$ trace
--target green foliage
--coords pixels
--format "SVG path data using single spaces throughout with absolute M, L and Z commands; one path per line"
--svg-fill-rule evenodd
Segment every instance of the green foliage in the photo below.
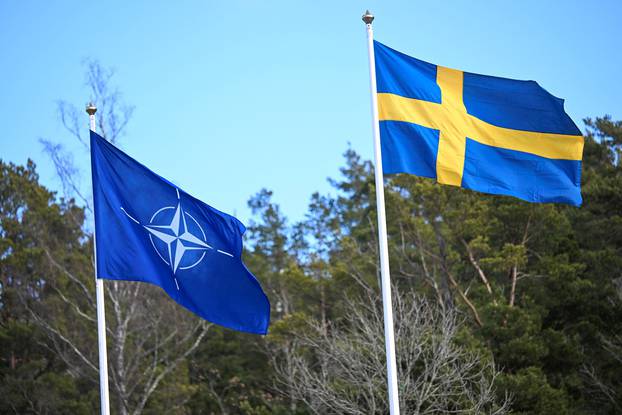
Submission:
M 53 414 L 58 413 L 89 414 L 93 412 L 97 396 L 91 385 L 78 377 L 51 349 L 48 338 L 34 322 L 30 309 L 38 306 L 49 291 L 44 277 L 46 268 L 42 259 L 43 252 L 40 242 L 51 243 L 62 243 L 64 249 L 80 251 L 81 231 L 74 219 L 81 220 L 82 212 L 71 203 L 55 204 L 53 194 L 38 184 L 38 177 L 31 161 L 24 167 L 5 163 L 0 160 L 0 397 L 0 413 L 32 413 Z
M 583 206 L 539 205 L 437 185 L 431 180 L 401 174 L 388 178 L 385 185 L 392 280 L 402 292 L 414 291 L 444 310 L 456 311 L 464 321 L 453 340 L 470 354 L 495 363 L 502 373 L 496 380 L 498 399 L 511 395 L 513 412 L 520 414 L 612 414 L 622 412 L 622 168 L 622 122 L 605 117 L 585 120 L 587 128 L 583 164 Z M 249 227 L 245 261 L 260 280 L 272 303 L 271 333 L 265 338 L 218 328 L 210 329 L 199 349 L 162 382 L 142 413 L 161 413 L 164 407 L 171 413 L 306 414 L 313 410 L 293 394 L 293 377 L 278 368 L 295 367 L 292 351 L 312 320 L 319 335 L 329 337 L 332 332 L 351 333 L 353 306 L 347 299 L 367 295 L 370 286 L 378 296 L 378 264 L 373 166 L 350 149 L 346 153 L 341 178 L 332 180 L 336 196 L 312 194 L 306 218 L 291 225 L 265 189 L 248 202 L 256 218 Z M 33 162 L 20 166 L 0 162 L 0 397 L 0 413 L 94 413 L 98 407 L 97 381 L 53 352 L 50 338 L 35 321 L 30 310 L 46 311 L 59 328 L 94 345 L 88 353 L 97 353 L 93 326 L 70 320 L 71 308 L 62 295 L 81 305 L 86 296 L 48 260 L 48 252 L 67 269 L 87 274 L 91 266 L 89 234 L 84 229 L 85 212 L 72 201 L 57 200 L 53 193 L 39 185 Z M 347 393 L 356 387 L 339 377 L 334 385 Z M 84 286 L 92 293 L 92 279 Z
M 562 415 L 569 414 L 568 400 L 563 391 L 553 388 L 546 380 L 546 375 L 540 368 L 534 367 L 519 370 L 516 374 L 503 376 L 499 381 L 499 386 L 506 390 L 512 391 L 514 402 L 513 409 L 515 414 L 528 415 L 551 414 L 558 414 Z

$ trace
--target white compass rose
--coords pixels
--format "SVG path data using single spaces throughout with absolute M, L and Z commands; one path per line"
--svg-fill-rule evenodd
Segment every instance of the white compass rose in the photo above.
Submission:
M 171 206 L 162 208 L 155 212 L 150 221 L 150 225 L 142 225 L 150 233 L 149 237 L 155 250 L 165 263 L 170 266 L 174 274 L 179 269 L 189 269 L 199 264 L 205 255 L 205 250 L 213 248 L 205 242 L 205 235 L 203 230 L 195 219 L 188 213 L 183 210 L 180 201 L 175 208 Z M 180 267 L 184 254 L 190 251 L 203 251 L 200 257 L 190 264 L 185 266 Z M 174 209 L 174 214 L 169 224 L 163 225 L 152 225 L 161 213 Z M 153 240 L 154 236 L 166 245 L 168 255 L 166 259 L 156 247 Z M 197 237 L 189 231 L 187 220 L 192 220 L 196 225 L 201 234 L 202 238 Z
M 198 221 L 189 213 L 182 208 L 178 189 L 177 192 L 178 202 L 176 206 L 170 206 L 162 207 L 153 214 L 148 225 L 142 224 L 128 213 L 123 207 L 120 208 L 130 219 L 142 227 L 148 232 L 151 243 L 158 256 L 170 267 L 174 275 L 180 270 L 185 270 L 195 267 L 204 259 L 207 250 L 215 250 L 212 246 L 207 243 L 206 235 Z M 230 253 L 217 249 L 217 253 L 233 257 Z M 179 290 L 176 277 L 175 280 Z

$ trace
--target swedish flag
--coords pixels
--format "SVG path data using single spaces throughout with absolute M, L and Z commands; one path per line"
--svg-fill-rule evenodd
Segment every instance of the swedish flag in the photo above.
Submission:
M 379 116 L 383 167 L 386 174 L 407 173 L 436 179 L 439 183 L 457 186 L 486 193 L 508 195 L 532 202 L 556 202 L 579 206 L 582 201 L 580 190 L 581 162 L 583 147 L 583 138 L 578 128 L 564 111 L 563 100 L 553 96 L 533 81 L 520 81 L 464 72 L 427 63 L 396 51 L 378 42 L 374 42 Z

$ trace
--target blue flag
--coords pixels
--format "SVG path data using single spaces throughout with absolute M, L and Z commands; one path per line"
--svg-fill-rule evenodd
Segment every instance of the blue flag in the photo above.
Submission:
M 408 173 L 436 179 L 439 183 L 452 185 L 487 193 L 514 196 L 530 202 L 556 202 L 579 206 L 582 201 L 580 190 L 583 138 L 579 130 L 564 110 L 563 100 L 552 95 L 533 81 L 520 81 L 470 73 L 431 64 L 401 53 L 375 41 L 377 91 L 383 167 L 386 173 Z
M 242 236 L 246 229 L 238 219 L 219 211 L 191 196 L 131 158 L 95 133 L 91 132 L 91 156 L 96 236 L 97 272 L 98 278 L 147 282 L 159 286 L 178 303 L 209 321 L 236 330 L 265 335 L 269 326 L 270 304 L 259 283 L 242 262 Z

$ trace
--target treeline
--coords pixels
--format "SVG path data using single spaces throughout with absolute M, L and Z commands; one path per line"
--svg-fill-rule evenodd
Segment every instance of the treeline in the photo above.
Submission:
M 434 184 L 431 180 L 402 175 L 387 178 L 386 196 L 402 412 L 409 413 L 613 414 L 622 412 L 622 125 L 607 118 L 588 120 L 583 163 L 583 206 L 539 205 Z M 121 414 L 387 414 L 382 313 L 380 299 L 373 166 L 348 149 L 341 177 L 331 181 L 336 196 L 313 194 L 304 221 L 290 224 L 265 189 L 248 201 L 254 217 L 247 234 L 245 262 L 260 280 L 272 303 L 272 325 L 268 337 L 248 335 L 210 325 L 180 308 L 156 287 L 128 282 L 106 282 L 110 383 L 113 412 Z M 20 166 L 0 161 L 0 414 L 89 414 L 98 412 L 99 400 L 92 250 L 88 206 L 60 197 L 39 184 L 34 163 Z

